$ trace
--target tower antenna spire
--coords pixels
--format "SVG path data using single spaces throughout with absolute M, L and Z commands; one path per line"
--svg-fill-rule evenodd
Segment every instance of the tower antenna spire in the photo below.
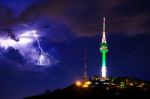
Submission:
M 87 69 L 87 49 L 85 47 L 84 52 L 84 75 L 83 75 L 85 83 L 87 80 L 88 82 Z
M 106 36 L 105 27 L 106 29 L 105 24 L 105 17 L 103 17 L 103 27 L 102 38 L 102 42 L 106 43 Z

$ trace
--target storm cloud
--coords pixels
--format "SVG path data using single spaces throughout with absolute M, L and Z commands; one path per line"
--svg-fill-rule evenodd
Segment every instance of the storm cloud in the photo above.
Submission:
M 5 16 L 5 20 L 4 24 L 9 24 L 13 25 L 21 23 L 27 23 L 37 21 L 43 19 L 48 20 L 52 20 L 55 22 L 63 22 L 77 37 L 84 36 L 92 36 L 96 35 L 102 31 L 102 17 L 105 16 L 107 25 L 106 28 L 109 33 L 109 34 L 116 33 L 121 33 L 127 35 L 131 35 L 144 34 L 150 32 L 150 29 L 148 28 L 150 24 L 149 23 L 150 19 L 149 18 L 150 14 L 149 7 L 149 1 L 133 0 L 81 0 L 45 0 L 43 1 L 39 0 L 39 2 L 35 3 L 28 3 L 21 12 L 18 17 L 14 17 L 16 19 L 10 18 L 11 16 L 7 17 L 10 12 L 7 11 L 5 15 L 0 15 L 3 16 L 2 21 Z M 15 20 L 13 21 L 8 23 L 8 19 Z M 11 15 L 14 16 L 16 15 Z

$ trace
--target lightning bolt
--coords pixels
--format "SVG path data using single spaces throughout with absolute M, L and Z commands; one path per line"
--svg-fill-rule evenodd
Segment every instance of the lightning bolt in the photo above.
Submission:
M 36 30 L 28 30 L 30 31 L 26 31 L 15 37 L 19 38 L 19 40 L 17 41 L 9 37 L 0 37 L 0 47 L 5 49 L 6 50 L 10 47 L 12 47 L 19 50 L 22 54 L 22 55 L 26 57 L 27 56 L 28 56 L 32 59 L 28 61 L 34 61 L 33 63 L 37 65 L 44 66 L 52 65 L 53 63 L 54 62 L 50 61 L 51 57 L 45 52 L 41 46 L 40 41 L 38 37 L 40 36 L 38 35 Z M 32 48 L 33 42 L 35 42 L 36 40 L 39 50 L 37 50 L 34 48 Z M 29 54 L 31 55 L 26 55 Z M 40 50 L 40 54 L 39 52 Z
M 39 50 L 40 50 L 40 54 L 38 60 L 37 61 L 37 65 L 49 65 L 50 63 L 49 57 L 47 53 L 45 52 L 44 51 L 41 46 L 40 43 L 39 38 L 38 40 L 38 36 L 37 33 L 36 35 L 37 31 L 32 31 L 34 37 L 37 42 Z

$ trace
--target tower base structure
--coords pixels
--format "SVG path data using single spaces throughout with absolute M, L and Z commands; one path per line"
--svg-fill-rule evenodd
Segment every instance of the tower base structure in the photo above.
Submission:
M 107 67 L 102 67 L 101 70 L 101 75 L 100 80 L 102 81 L 109 80 L 109 77 L 108 79 L 106 74 L 107 72 Z
M 107 67 L 106 69 L 106 67 L 102 67 L 101 70 L 102 75 L 100 75 L 104 78 L 106 78 Z

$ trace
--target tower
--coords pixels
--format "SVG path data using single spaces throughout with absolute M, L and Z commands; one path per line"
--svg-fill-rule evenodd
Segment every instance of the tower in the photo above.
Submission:
M 87 70 L 87 49 L 84 49 L 84 73 L 83 77 L 85 82 L 88 81 Z
M 106 78 L 107 77 L 106 72 L 107 74 L 106 60 L 106 55 L 108 51 L 108 46 L 106 41 L 106 37 L 105 26 L 105 16 L 103 19 L 103 26 L 102 37 L 102 41 L 100 45 L 100 51 L 102 55 L 102 63 L 101 72 L 101 76 L 102 78 Z

